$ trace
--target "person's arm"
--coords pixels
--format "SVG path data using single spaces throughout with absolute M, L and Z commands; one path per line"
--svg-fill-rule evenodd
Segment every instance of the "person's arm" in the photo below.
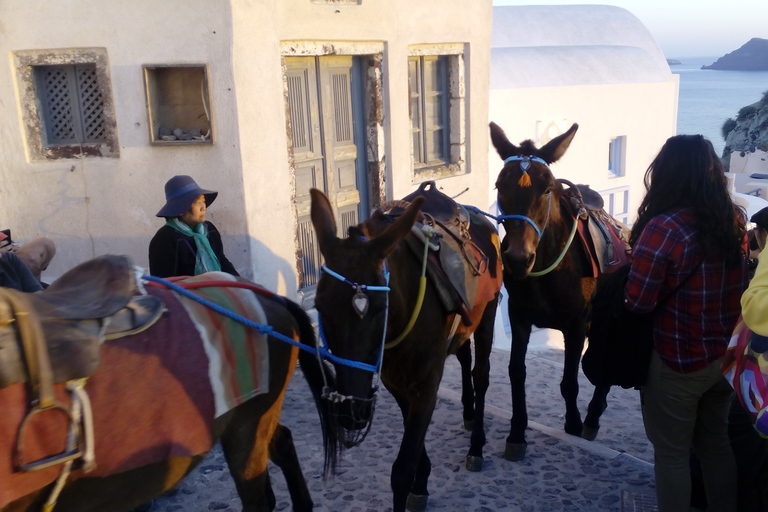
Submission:
M 624 307 L 635 313 L 645 313 L 656 309 L 660 291 L 667 273 L 668 257 L 676 242 L 670 228 L 652 219 L 646 226 L 632 249 L 632 262 L 628 280 L 624 294 Z
M 223 250 L 223 244 L 220 233 L 214 225 L 208 221 L 208 237 L 211 247 L 218 259 L 221 266 L 222 271 L 238 277 L 239 275 L 234 266 L 226 257 Z
M 747 326 L 754 332 L 763 336 L 768 336 L 768 260 L 767 251 L 763 251 L 760 256 L 758 265 L 753 278 L 748 287 L 741 297 L 742 317 Z
M 20 291 L 30 293 L 38 292 L 43 290 L 41 283 L 36 279 L 30 270 L 18 256 L 10 251 L 2 255 L 7 271 L 11 272 L 18 283 Z
M 155 235 L 152 239 L 149 245 L 149 267 L 150 275 L 163 278 L 175 276 L 177 271 L 177 242 L 173 235 L 174 230 L 168 226 L 163 226 Z

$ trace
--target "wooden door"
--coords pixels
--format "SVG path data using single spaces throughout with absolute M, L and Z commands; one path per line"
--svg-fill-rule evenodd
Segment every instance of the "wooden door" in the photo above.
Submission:
M 356 59 L 351 56 L 329 56 L 325 57 L 287 57 L 288 103 L 292 134 L 295 177 L 295 193 L 298 218 L 298 240 L 300 256 L 300 290 L 316 285 L 319 275 L 321 258 L 310 219 L 310 188 L 322 189 L 334 206 L 340 236 L 346 236 L 347 228 L 358 223 L 365 215 L 365 176 L 362 137 L 361 80 Z

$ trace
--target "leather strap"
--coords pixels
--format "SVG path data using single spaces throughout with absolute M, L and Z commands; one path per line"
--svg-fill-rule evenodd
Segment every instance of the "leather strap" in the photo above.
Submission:
M 0 299 L 5 300 L 11 307 L 15 319 L 17 330 L 22 346 L 32 392 L 32 404 L 44 409 L 53 406 L 55 401 L 53 386 L 53 373 L 47 348 L 41 324 L 30 304 L 25 293 L 16 290 L 5 288 L 0 288 Z

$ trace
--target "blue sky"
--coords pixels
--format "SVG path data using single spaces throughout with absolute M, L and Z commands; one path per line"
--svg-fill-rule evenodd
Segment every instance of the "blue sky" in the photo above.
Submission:
M 493 0 L 493 5 L 540 5 L 573 4 L 602 4 L 613 5 L 627 9 L 640 19 L 654 37 L 667 58 L 694 57 L 719 57 L 737 49 L 753 37 L 768 39 L 768 0 L 626 0 L 604 1 L 550 0 Z

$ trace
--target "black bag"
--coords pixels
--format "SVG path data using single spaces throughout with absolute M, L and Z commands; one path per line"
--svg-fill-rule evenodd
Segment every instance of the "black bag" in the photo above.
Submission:
M 653 346 L 653 337 L 654 311 L 642 314 L 632 313 L 623 307 L 624 290 L 628 279 L 630 265 L 626 264 L 610 274 L 602 274 L 592 301 L 592 319 L 588 334 L 588 347 L 582 359 L 582 370 L 593 385 L 617 385 L 627 389 L 632 388 L 639 389 L 645 382 Z
M 680 282 L 667 296 L 657 302 L 657 306 L 653 311 L 642 314 L 632 313 L 623 307 L 624 289 L 628 280 L 631 264 L 626 264 L 610 274 L 603 274 L 599 277 L 596 292 L 593 298 L 592 320 L 588 334 L 589 342 L 588 347 L 582 358 L 582 370 L 593 385 L 618 385 L 626 389 L 632 388 L 639 389 L 645 382 L 653 346 L 653 329 L 655 312 L 661 309 L 665 302 L 677 292 L 699 268 L 703 262 L 703 257 L 687 277 Z

